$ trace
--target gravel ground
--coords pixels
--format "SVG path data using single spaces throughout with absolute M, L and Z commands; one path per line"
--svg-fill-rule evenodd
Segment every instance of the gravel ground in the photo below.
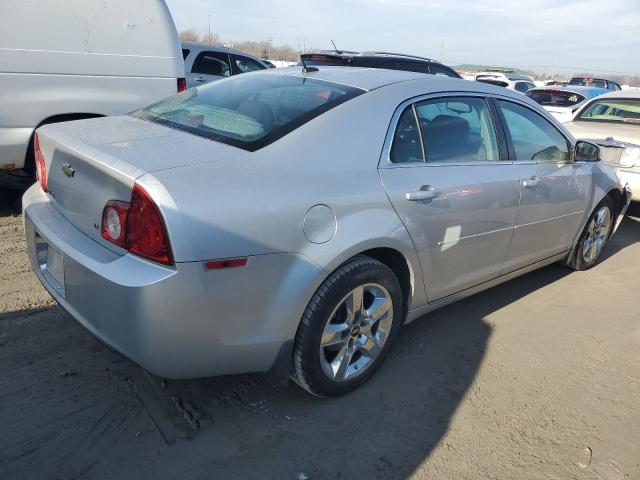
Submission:
M 640 479 L 640 317 L 637 300 L 640 282 L 640 217 L 628 218 L 610 246 L 606 260 L 589 272 L 575 273 L 558 266 L 548 267 L 443 309 L 408 325 L 384 368 L 362 389 L 342 399 L 315 400 L 293 385 L 283 389 L 272 385 L 259 374 L 168 383 L 153 377 L 93 339 L 54 303 L 29 269 L 22 234 L 22 218 L 15 211 L 23 184 L 0 176 L 0 479 L 234 479 L 369 479 Z

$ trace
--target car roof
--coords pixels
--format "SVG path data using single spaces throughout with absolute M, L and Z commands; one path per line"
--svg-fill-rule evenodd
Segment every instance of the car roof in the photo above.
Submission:
M 617 98 L 640 99 L 640 89 L 636 88 L 631 88 L 633 89 L 622 90 L 610 92 L 605 94 L 598 97 L 598 99 Z
M 491 76 L 496 79 L 507 79 L 513 81 L 527 81 L 532 82 L 531 78 L 525 75 L 520 75 L 513 73 L 498 71 L 485 71 L 481 72 L 478 72 L 474 75 L 476 78 L 481 77 L 487 77 L 489 80 Z
M 362 57 L 377 58 L 396 58 L 406 60 L 412 60 L 420 62 L 428 62 L 441 63 L 426 57 L 401 53 L 374 51 L 367 51 L 359 52 L 355 51 L 333 50 L 323 50 L 316 53 L 319 55 L 323 55 L 344 58 Z M 306 54 L 310 56 L 314 54 Z
M 260 59 L 252 55 L 242 51 L 236 49 L 225 47 L 211 45 L 199 43 L 187 42 L 181 42 L 181 48 L 186 49 L 196 49 L 216 52 L 220 52 L 237 54 L 245 56 L 253 59 L 260 60 Z
M 259 72 L 263 74 L 301 76 L 354 87 L 367 91 L 382 87 L 391 84 L 426 77 L 425 73 L 362 67 L 332 66 L 314 66 L 312 70 L 304 74 L 300 65 L 267 70 Z
M 363 67 L 327 66 L 313 66 L 314 70 L 304 74 L 301 65 L 281 68 L 264 70 L 244 75 L 285 75 L 305 77 L 355 87 L 368 91 L 394 84 L 405 82 L 415 82 L 420 81 L 426 85 L 422 93 L 426 94 L 446 91 L 457 92 L 474 92 L 492 94 L 505 97 L 510 97 L 537 106 L 537 103 L 518 92 L 509 90 L 498 86 L 465 80 L 458 78 L 414 72 Z
M 537 87 L 530 90 L 531 91 L 560 91 L 570 93 L 574 93 L 582 95 L 589 98 L 599 96 L 604 93 L 610 91 L 604 88 L 590 87 L 581 86 L 565 85 L 547 85 L 549 86 Z

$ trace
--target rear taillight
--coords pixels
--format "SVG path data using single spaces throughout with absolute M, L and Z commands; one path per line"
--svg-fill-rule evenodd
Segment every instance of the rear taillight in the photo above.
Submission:
M 177 81 L 177 91 L 180 92 L 187 90 L 186 78 L 178 78 Z
M 157 207 L 144 189 L 135 183 L 127 221 L 126 244 L 127 251 L 162 264 L 171 265 L 173 261 L 163 220 Z
M 102 237 L 111 242 L 121 247 L 126 248 L 127 217 L 128 215 L 130 204 L 126 202 L 111 200 L 106 205 L 103 210 L 102 218 L 101 233 Z
M 164 223 L 160 213 L 155 203 L 141 186 L 134 184 L 132 195 L 130 203 L 112 200 L 108 202 L 103 209 L 101 233 L 103 238 L 127 250 L 133 254 L 164 265 L 173 265 L 173 260 Z
M 46 162 L 43 154 L 41 150 L 38 136 L 37 131 L 34 136 L 34 148 L 35 156 L 36 176 L 39 183 L 44 192 L 47 192 L 47 179 Z

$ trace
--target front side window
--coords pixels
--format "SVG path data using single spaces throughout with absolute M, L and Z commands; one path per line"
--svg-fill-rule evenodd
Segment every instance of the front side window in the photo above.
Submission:
M 201 52 L 194 62 L 192 69 L 192 73 L 207 75 L 227 77 L 231 75 L 231 69 L 229 63 L 229 58 L 227 54 L 222 52 Z
M 591 104 L 580 113 L 576 119 L 580 121 L 589 121 L 609 123 L 622 123 L 640 125 L 640 100 L 626 99 L 612 99 L 608 100 L 600 100 Z
M 236 76 L 204 85 L 173 96 L 132 113 L 136 117 L 251 151 L 264 147 L 325 112 L 363 93 L 363 90 L 348 86 L 295 76 L 254 74 Z
M 567 140 L 550 122 L 540 115 L 525 107 L 515 103 L 499 100 L 498 103 L 505 119 L 507 128 L 515 150 L 516 160 L 524 161 L 528 160 L 541 161 L 566 161 L 570 159 L 569 144 Z
M 436 163 L 451 163 L 481 161 L 498 161 L 499 155 L 495 131 L 488 105 L 484 99 L 478 98 L 450 97 L 452 98 L 428 100 L 415 104 L 415 116 L 411 107 L 404 111 L 398 124 L 391 153 L 391 162 L 398 163 L 421 161 Z
M 233 55 L 233 59 L 237 69 L 238 73 L 244 73 L 259 70 L 265 69 L 265 67 L 259 63 L 247 57 L 242 56 L 238 55 Z

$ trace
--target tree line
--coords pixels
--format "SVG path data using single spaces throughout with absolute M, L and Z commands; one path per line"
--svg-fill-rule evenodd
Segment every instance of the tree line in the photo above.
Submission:
M 284 45 L 274 45 L 270 40 L 256 41 L 225 41 L 217 34 L 212 32 L 211 37 L 207 34 L 201 35 L 194 29 L 187 29 L 179 32 L 180 40 L 184 42 L 200 43 L 226 47 L 234 48 L 262 59 L 297 62 L 300 52 L 290 46 Z

